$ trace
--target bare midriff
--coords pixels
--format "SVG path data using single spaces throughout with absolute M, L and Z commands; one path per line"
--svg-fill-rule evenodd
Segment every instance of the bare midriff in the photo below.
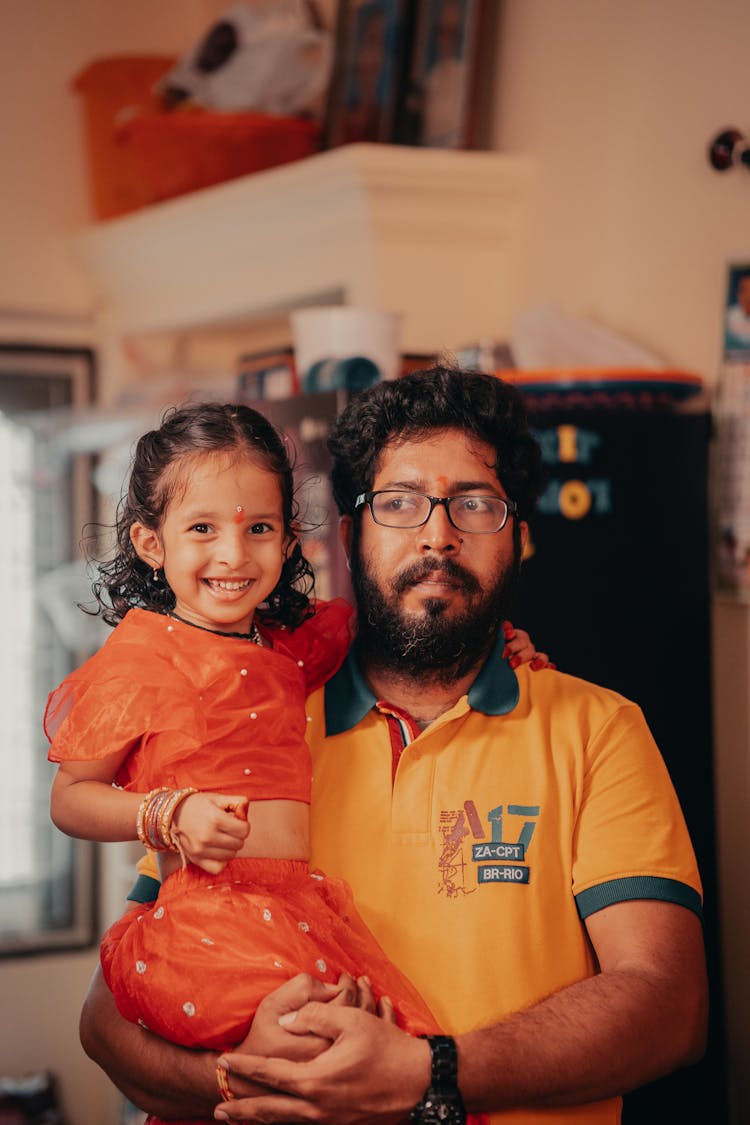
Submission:
M 237 857 L 274 858 L 308 861 L 310 856 L 309 805 L 303 802 L 276 799 L 272 800 L 251 802 L 248 811 L 248 818 L 251 829 L 242 847 L 237 853 Z M 179 855 L 171 852 L 161 852 L 158 857 L 162 881 L 183 863 Z

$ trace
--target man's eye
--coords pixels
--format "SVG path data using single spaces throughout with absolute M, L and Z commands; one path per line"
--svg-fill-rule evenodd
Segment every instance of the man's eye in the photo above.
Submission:
M 386 501 L 383 506 L 386 511 L 405 511 L 412 510 L 415 506 L 415 499 L 407 494 L 389 497 Z
M 492 511 L 494 506 L 492 499 L 480 496 L 466 496 L 457 498 L 457 506 L 461 511 L 473 513 L 486 513 Z

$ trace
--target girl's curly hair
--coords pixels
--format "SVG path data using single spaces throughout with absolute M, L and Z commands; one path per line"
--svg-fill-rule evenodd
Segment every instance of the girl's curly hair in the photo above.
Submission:
M 295 522 L 299 513 L 294 494 L 293 466 L 281 435 L 263 415 L 248 406 L 205 402 L 169 408 L 162 417 L 160 428 L 144 434 L 136 445 L 127 492 L 118 505 L 114 528 L 116 543 L 113 556 L 97 562 L 99 577 L 92 587 L 99 607 L 95 610 L 109 625 L 116 625 L 130 609 L 138 607 L 164 613 L 174 608 L 175 597 L 165 578 L 155 582 L 152 569 L 138 557 L 130 538 L 130 528 L 136 522 L 158 530 L 171 500 L 182 489 L 190 486 L 186 474 L 196 457 L 208 453 L 226 453 L 249 458 L 277 475 L 281 487 L 284 528 L 288 535 L 296 536 Z M 279 580 L 260 613 L 263 621 L 295 628 L 311 614 L 310 598 L 314 587 L 313 570 L 297 540 L 283 564 Z

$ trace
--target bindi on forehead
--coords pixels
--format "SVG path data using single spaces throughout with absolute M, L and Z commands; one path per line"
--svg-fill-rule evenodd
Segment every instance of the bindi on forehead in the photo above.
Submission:
M 232 522 L 239 525 L 243 522 L 244 518 L 244 507 L 241 505 L 237 505 L 235 509 L 235 513 L 232 517 Z

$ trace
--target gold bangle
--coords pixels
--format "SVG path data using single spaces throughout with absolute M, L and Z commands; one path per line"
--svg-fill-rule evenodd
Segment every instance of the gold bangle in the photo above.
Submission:
M 160 825 L 160 834 L 165 846 L 168 850 L 177 851 L 182 855 L 182 851 L 174 824 L 174 818 L 177 810 L 186 798 L 199 792 L 195 787 L 186 787 L 173 793 Z
M 144 846 L 153 849 L 155 845 L 148 832 L 148 818 L 153 802 L 162 794 L 170 792 L 167 787 L 159 787 L 152 790 L 144 797 L 138 810 L 136 821 L 136 827 L 137 837 Z
M 229 1087 L 227 1071 L 225 1067 L 219 1063 L 216 1064 L 216 1078 L 219 1091 L 224 1101 L 234 1100 L 235 1096 Z

